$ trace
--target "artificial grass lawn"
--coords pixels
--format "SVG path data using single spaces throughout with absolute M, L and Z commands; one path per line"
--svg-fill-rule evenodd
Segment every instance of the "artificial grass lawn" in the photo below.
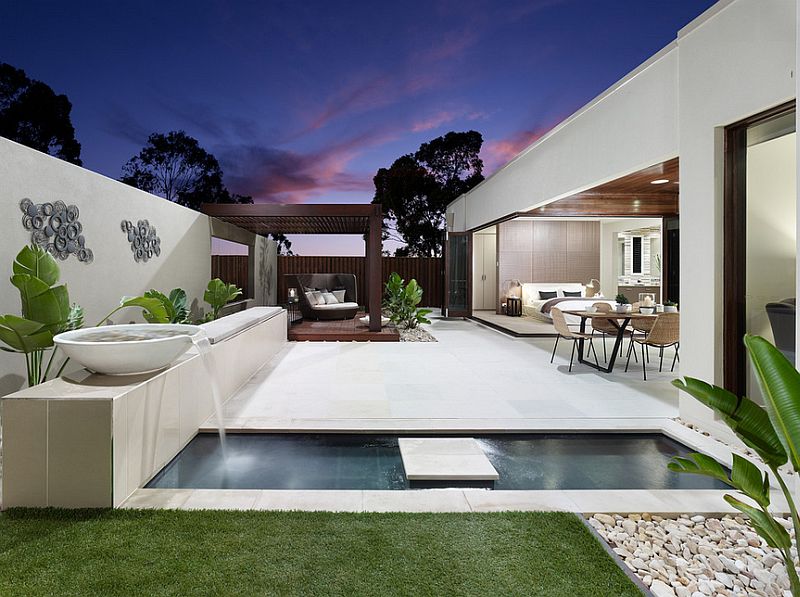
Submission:
M 12 510 L 0 515 L 0 595 L 243 595 L 451 595 L 620 596 L 641 595 L 575 515 L 563 513 L 432 514 L 362 514 L 279 512 L 183 511 L 106 511 Z

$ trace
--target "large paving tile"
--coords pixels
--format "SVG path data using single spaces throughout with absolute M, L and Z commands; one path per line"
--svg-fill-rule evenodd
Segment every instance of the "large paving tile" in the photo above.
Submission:
M 345 512 L 363 512 L 363 492 L 359 490 L 305 490 L 301 491 L 281 490 L 264 490 L 259 492 L 254 508 L 260 510 L 291 510 Z

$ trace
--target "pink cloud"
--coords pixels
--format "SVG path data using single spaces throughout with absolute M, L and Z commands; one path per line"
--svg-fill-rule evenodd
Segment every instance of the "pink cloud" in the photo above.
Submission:
M 520 152 L 540 138 L 550 129 L 549 128 L 538 128 L 519 131 L 504 139 L 492 140 L 485 143 L 481 151 L 481 156 L 484 162 L 484 174 L 489 175 L 516 157 Z
M 421 132 L 437 128 L 443 125 L 454 121 L 460 119 L 471 121 L 481 119 L 486 117 L 486 113 L 479 111 L 453 110 L 442 110 L 424 119 L 413 122 L 411 126 L 412 132 Z
M 305 153 L 255 145 L 225 147 L 218 150 L 225 174 L 226 184 L 235 192 L 253 197 L 257 202 L 300 203 L 328 192 L 371 192 L 373 173 L 356 173 L 348 171 L 348 167 L 353 159 L 371 147 L 383 144 L 394 138 L 393 133 L 367 133 L 349 138 L 318 151 Z

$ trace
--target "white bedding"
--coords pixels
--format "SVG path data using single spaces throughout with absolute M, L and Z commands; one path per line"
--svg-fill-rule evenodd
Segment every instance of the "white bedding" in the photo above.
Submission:
M 557 292 L 557 298 L 564 298 L 564 291 L 571 292 L 581 291 L 585 297 L 585 287 L 579 283 L 523 283 L 522 288 L 523 308 L 523 314 L 544 322 L 553 322 L 550 313 L 542 313 L 541 308 L 551 299 L 541 299 L 538 291 L 551 292 Z M 594 301 L 586 301 L 583 297 L 579 300 L 565 300 L 558 303 L 556 307 L 563 311 L 572 310 L 582 310 L 589 305 L 595 302 L 603 302 L 612 306 L 616 305 L 615 301 L 598 296 Z M 580 317 L 566 314 L 565 319 L 569 325 L 580 325 Z M 587 321 L 587 330 L 590 326 Z

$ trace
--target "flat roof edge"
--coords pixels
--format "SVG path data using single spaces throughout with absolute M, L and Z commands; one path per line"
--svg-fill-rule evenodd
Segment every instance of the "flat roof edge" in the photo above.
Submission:
M 448 208 L 484 185 L 497 175 L 556 134 L 561 130 L 595 107 L 606 98 L 626 85 L 638 76 L 678 48 L 677 40 L 674 40 L 609 87 L 555 126 L 524 149 L 508 162 L 474 187 L 448 204 Z
M 678 39 L 690 34 L 728 7 L 738 0 L 720 0 L 710 7 L 678 31 Z

